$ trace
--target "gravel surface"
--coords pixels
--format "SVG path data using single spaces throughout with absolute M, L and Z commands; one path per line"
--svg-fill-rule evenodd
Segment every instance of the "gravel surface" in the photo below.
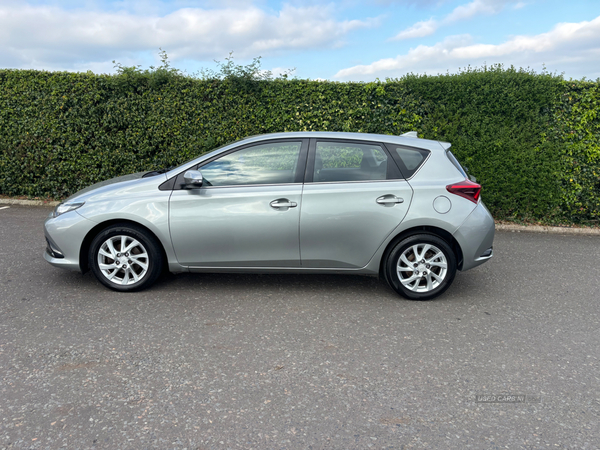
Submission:
M 45 245 L 41 225 L 50 208 L 11 206 L 0 213 L 0 448 L 213 449 L 393 449 L 432 448 L 455 449 L 595 449 L 600 447 L 600 306 L 600 239 L 596 236 L 569 236 L 497 232 L 494 258 L 483 266 L 458 275 L 454 284 L 439 301 L 413 302 L 401 299 L 380 280 L 358 276 L 310 275 L 218 275 L 186 274 L 162 278 L 151 290 L 129 295 L 104 289 L 90 274 L 82 275 L 53 268 L 41 258 Z M 477 396 L 520 395 L 518 403 L 482 403 Z

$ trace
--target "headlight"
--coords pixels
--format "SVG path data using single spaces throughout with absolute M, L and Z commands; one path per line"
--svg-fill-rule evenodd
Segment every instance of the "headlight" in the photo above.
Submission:
M 75 210 L 79 208 L 84 205 L 85 202 L 69 202 L 65 203 L 60 203 L 55 209 L 54 213 L 54 217 L 58 217 L 58 216 L 73 210 Z

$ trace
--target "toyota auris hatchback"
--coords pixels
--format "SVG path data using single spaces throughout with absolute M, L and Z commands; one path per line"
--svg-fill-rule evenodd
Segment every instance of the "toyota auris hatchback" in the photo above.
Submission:
M 465 271 L 488 261 L 493 255 L 494 220 L 480 199 L 481 186 L 471 181 L 450 150 L 448 143 L 416 138 L 414 133 L 398 136 L 355 133 L 316 132 L 294 132 L 263 135 L 247 138 L 215 150 L 173 169 L 123 176 L 88 187 L 62 202 L 45 222 L 46 250 L 43 257 L 52 265 L 82 272 L 91 270 L 102 284 L 117 291 L 133 291 L 150 287 L 164 270 L 175 272 L 336 273 L 382 276 L 397 293 L 408 299 L 425 300 L 439 296 L 451 285 L 457 270 Z

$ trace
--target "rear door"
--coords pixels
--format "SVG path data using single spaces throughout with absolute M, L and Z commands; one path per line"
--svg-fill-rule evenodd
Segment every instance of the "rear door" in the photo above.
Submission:
M 302 266 L 316 268 L 360 268 L 366 265 L 386 238 L 405 217 L 412 199 L 412 188 L 403 178 L 398 168 L 382 144 L 357 141 L 322 139 L 311 139 L 300 216 L 300 243 Z

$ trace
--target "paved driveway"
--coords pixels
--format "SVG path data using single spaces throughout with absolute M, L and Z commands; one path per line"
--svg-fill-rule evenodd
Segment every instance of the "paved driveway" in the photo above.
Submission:
M 13 206 L 0 211 L 0 448 L 119 448 L 396 449 L 422 448 L 477 449 L 599 448 L 600 442 L 600 238 L 498 232 L 495 244 L 495 258 L 483 266 L 457 276 L 454 285 L 440 300 L 415 303 L 398 298 L 382 281 L 361 276 L 271 275 L 178 275 L 165 278 L 149 291 L 125 295 L 105 290 L 90 274 L 82 275 L 52 268 L 41 257 L 44 246 L 42 223 L 50 209 Z M 499 395 L 523 395 L 518 403 L 477 403 L 476 395 L 499 396 L 488 400 L 510 400 Z

